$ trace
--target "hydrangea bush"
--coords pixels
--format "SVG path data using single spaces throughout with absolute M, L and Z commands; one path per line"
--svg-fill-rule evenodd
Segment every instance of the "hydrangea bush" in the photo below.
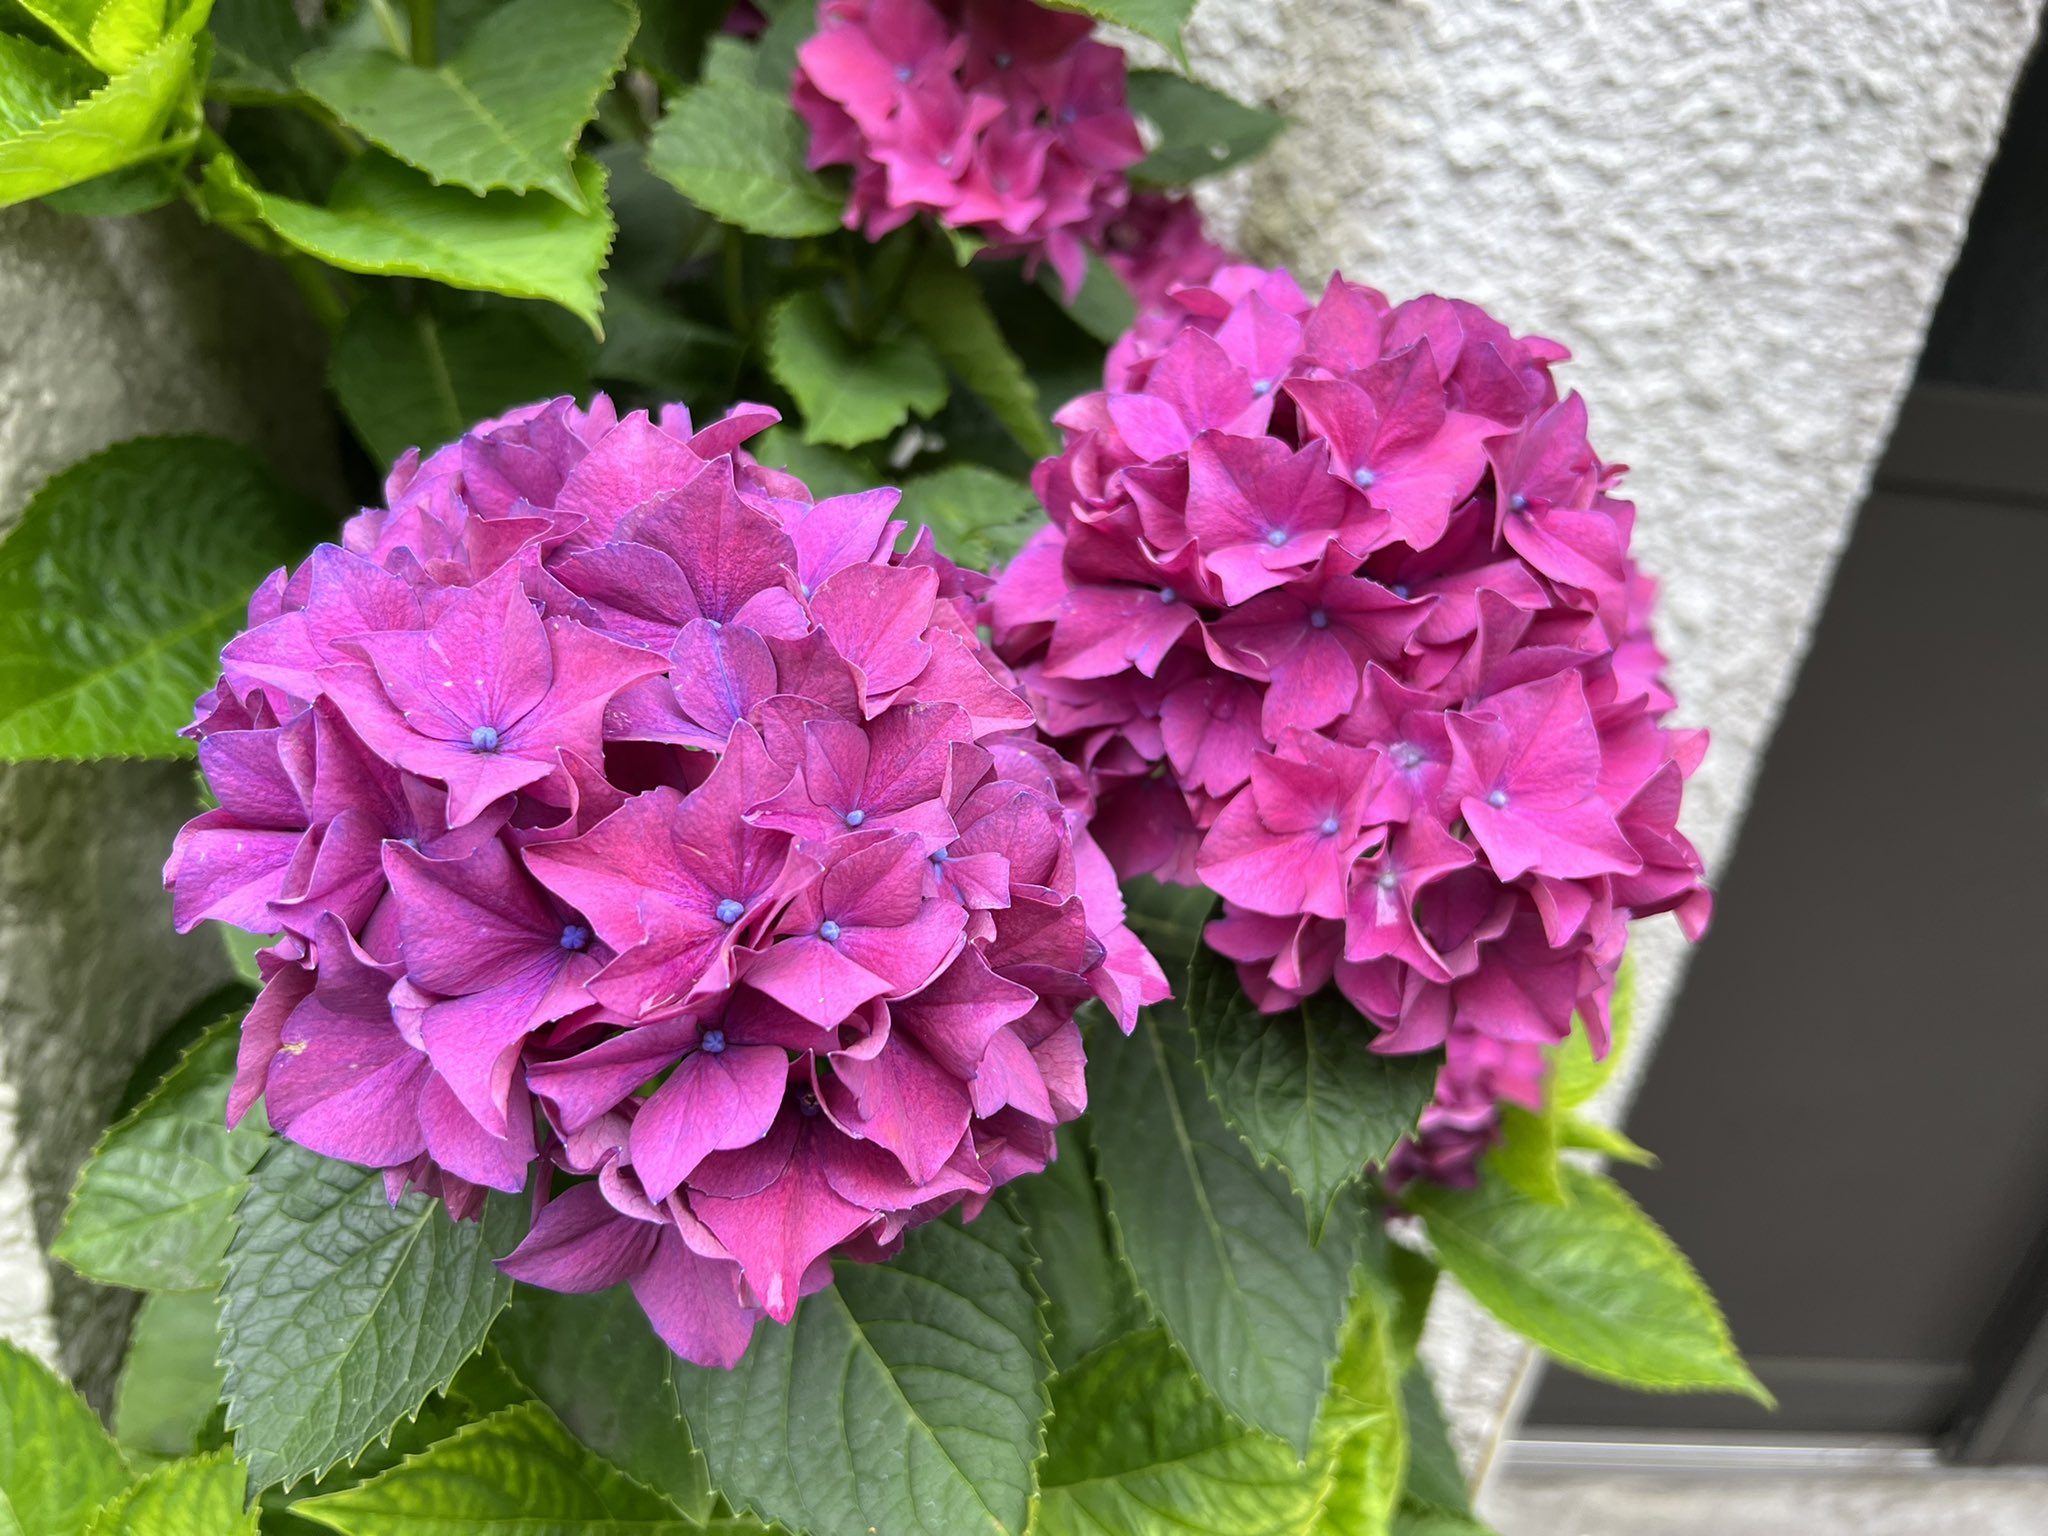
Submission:
M 488 0 L 472 5 L 179 0 L 157 7 L 27 0 L 0 9 L 0 200 L 106 216 L 176 205 L 273 259 L 326 337 L 345 481 L 311 504 L 247 449 L 203 437 L 122 442 L 50 480 L 0 547 L 0 759 L 196 758 L 200 798 L 162 870 L 193 967 L 164 996 L 208 995 L 167 1028 L 81 1174 L 52 1253 L 86 1279 L 143 1293 L 109 1426 L 26 1354 L 0 1346 L 0 1505 L 37 1533 L 594 1529 L 743 1533 L 1482 1533 L 1416 1346 L 1439 1271 L 1566 1366 L 1642 1387 L 1760 1395 L 1700 1279 L 1594 1158 L 1646 1155 L 1586 1113 L 1626 1035 L 1628 924 L 1665 913 L 1697 936 L 1710 902 L 1677 812 L 1705 735 L 1672 728 L 1626 501 L 1551 372 L 1566 354 L 1453 299 L 1409 299 L 1240 263 L 1206 229 L 1188 184 L 1258 154 L 1283 120 L 1123 54 L 1129 30 L 1178 51 L 1188 0 Z

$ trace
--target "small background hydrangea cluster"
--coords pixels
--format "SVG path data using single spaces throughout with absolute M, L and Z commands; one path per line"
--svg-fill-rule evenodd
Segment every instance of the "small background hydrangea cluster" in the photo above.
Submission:
M 845 222 L 874 240 L 927 211 L 946 227 L 983 240 L 991 256 L 1017 255 L 1049 261 L 1071 296 L 1083 283 L 1087 247 L 1101 246 L 1131 195 L 1125 174 L 1145 153 L 1127 98 L 1123 51 L 1091 38 L 1092 20 L 1019 0 L 823 0 L 817 32 L 800 47 L 792 99 L 811 131 L 810 166 L 851 166 L 854 178 Z M 1139 216 L 1156 220 L 1173 200 L 1153 195 Z M 1148 249 L 1151 241 L 1127 237 L 1116 243 L 1126 254 Z
M 244 1027 L 231 1115 L 262 1099 L 278 1132 L 323 1154 L 385 1169 L 393 1199 L 411 1182 L 470 1215 L 488 1190 L 534 1189 L 539 1217 L 506 1268 L 520 1279 L 575 1292 L 629 1282 L 660 1334 L 692 1361 L 730 1366 L 763 1312 L 786 1323 L 801 1295 L 830 1281 L 827 1257 L 885 1258 L 907 1229 L 1049 1161 L 1054 1129 L 1086 1106 L 1077 1006 L 1098 997 L 1127 1028 L 1165 980 L 1127 928 L 1111 865 L 1088 839 L 1086 782 L 1033 736 L 1031 712 L 973 627 L 984 578 L 955 568 L 922 532 L 903 554 L 892 489 L 814 501 L 800 480 L 752 461 L 740 445 L 776 414 L 746 406 L 697 431 L 681 407 L 619 419 L 602 395 L 586 413 L 565 400 L 518 410 L 390 476 L 387 503 L 260 589 L 191 730 L 217 805 L 183 829 L 165 872 L 181 929 L 211 918 L 281 939 L 259 957 L 267 982 Z
M 1244 988 L 1270 1010 L 1335 984 L 1378 1029 L 1376 1051 L 1447 1051 L 1436 1103 L 1390 1173 L 1462 1181 L 1493 1135 L 1499 1098 L 1540 1108 L 1545 1044 L 1567 1037 L 1577 1011 L 1601 1053 L 1609 1041 L 1608 1005 L 1631 917 L 1672 910 L 1693 936 L 1709 915 L 1700 862 L 1675 825 L 1683 783 L 1705 750 L 1704 734 L 1663 727 L 1671 705 L 1647 626 L 1655 588 L 1628 556 L 1633 507 L 1611 494 L 1621 470 L 1595 457 L 1580 397 L 1560 398 L 1550 373 L 1564 348 L 1512 334 L 1471 304 L 1429 296 L 1399 305 L 1340 277 L 1312 304 L 1285 272 L 1233 265 L 1148 312 L 1111 353 L 1104 388 L 1061 412 L 1067 447 L 1034 480 L 1052 520 L 1001 577 L 989 607 L 994 639 L 1035 696 L 1044 725 L 1098 781 L 1099 835 L 1122 871 L 1209 885 L 1225 899 L 1207 942 L 1236 961 Z

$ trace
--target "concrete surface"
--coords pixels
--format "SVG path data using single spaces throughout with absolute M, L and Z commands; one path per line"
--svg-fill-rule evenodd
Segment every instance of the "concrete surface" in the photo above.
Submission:
M 1955 1474 L 1933 1477 L 1902 1475 L 1752 1474 L 1734 1478 L 1617 1473 L 1521 1474 L 1509 1471 L 1494 1479 L 1481 1502 L 1481 1511 L 1504 1536 L 2039 1536 L 2048 1529 L 2048 1475 Z
M 1665 583 L 1661 625 L 1684 722 L 1711 725 L 1716 744 L 1689 793 L 1685 824 L 1714 868 L 1725 854 L 1969 212 L 2039 14 L 2032 0 L 1792 0 L 1205 0 L 1189 32 L 1195 73 L 1296 119 L 1273 153 L 1208 196 L 1217 224 L 1255 257 L 1286 261 L 1312 286 L 1334 266 L 1399 298 L 1430 289 L 1481 301 L 1513 326 L 1562 339 L 1578 356 L 1561 375 L 1586 395 L 1602 456 L 1631 464 L 1641 558 Z M 1446 1298 L 1427 1338 L 1462 1445 L 1475 1452 L 1500 1432 L 1525 1353 L 1460 1298 Z M 1675 928 L 1660 921 L 1639 937 L 1639 1075 L 1685 961 Z
M 92 1287 L 40 1257 L 60 1218 L 72 1180 L 141 1053 L 166 1023 L 226 978 L 216 939 L 174 937 L 158 871 L 173 830 L 197 805 L 190 764 L 105 762 L 0 766 L 0 1333 L 61 1364 L 91 1393 L 109 1384 L 128 1298 Z M 334 483 L 334 437 L 319 391 L 319 345 L 275 270 L 177 208 L 136 220 L 81 220 L 31 206 L 0 212 L 0 529 L 46 476 L 114 440 L 149 433 L 212 431 L 254 443 L 309 492 Z

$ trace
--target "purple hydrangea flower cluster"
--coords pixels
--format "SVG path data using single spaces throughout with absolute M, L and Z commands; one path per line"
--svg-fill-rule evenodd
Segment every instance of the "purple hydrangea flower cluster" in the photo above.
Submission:
M 1164 305 L 1175 287 L 1205 284 L 1231 257 L 1208 238 L 1198 206 L 1190 196 L 1149 189 L 1134 193 L 1123 210 L 1105 229 L 1101 243 L 1104 260 L 1132 292 L 1138 311 L 1147 312 Z
M 829 1257 L 885 1258 L 909 1228 L 958 1205 L 973 1215 L 995 1187 L 1053 1157 L 1053 1130 L 1086 1105 L 1077 1006 L 1100 998 L 1127 1029 L 1165 979 L 1127 928 L 1111 865 L 1089 838 L 1087 782 L 1033 736 L 1031 711 L 974 628 L 986 579 L 939 557 L 926 530 L 900 553 L 893 489 L 815 501 L 798 478 L 754 462 L 741 445 L 777 417 L 747 405 L 698 430 L 680 406 L 620 418 L 602 396 L 585 412 L 566 399 L 521 409 L 391 473 L 387 502 L 259 590 L 190 731 L 218 805 L 181 831 L 165 872 L 181 930 L 211 918 L 279 939 L 259 957 L 266 983 L 245 1024 L 229 1112 L 238 1120 L 260 1095 L 278 1132 L 320 1153 L 384 1169 L 392 1197 L 414 1184 L 472 1215 L 488 1190 L 533 1190 L 539 1215 L 506 1270 L 567 1292 L 629 1283 L 661 1336 L 690 1360 L 730 1367 L 763 1313 L 786 1323 L 802 1295 L 830 1282 Z
M 1285 272 L 1233 265 L 1146 313 L 1111 353 L 1104 389 L 1064 408 L 1065 453 L 1039 465 L 1034 484 L 1053 519 L 999 579 L 988 609 L 995 641 L 1035 697 L 1043 724 L 1098 781 L 1098 834 L 1122 871 L 1211 886 L 1225 901 L 1207 936 L 1262 1008 L 1280 1008 L 1333 982 L 1378 1029 L 1379 1052 L 1448 1051 L 1440 1102 L 1425 1120 L 1416 1164 L 1455 1176 L 1484 1144 L 1497 1095 L 1539 1102 L 1543 1044 L 1567 1037 L 1576 1012 L 1601 1053 L 1629 918 L 1670 910 L 1696 936 L 1710 911 L 1699 859 L 1676 825 L 1682 787 L 1704 752 L 1705 735 L 1663 726 L 1671 705 L 1647 624 L 1655 590 L 1628 555 L 1634 508 L 1612 494 L 1621 470 L 1593 454 L 1579 396 L 1560 397 L 1550 373 L 1564 348 L 1511 333 L 1473 305 L 1431 296 L 1400 304 L 1339 277 L 1312 303 Z
M 1092 20 L 1020 0 L 823 0 L 817 32 L 800 47 L 792 100 L 811 130 L 810 166 L 850 165 L 854 178 L 845 222 L 875 240 L 921 213 L 985 241 L 990 254 L 1049 261 L 1072 296 L 1084 281 L 1086 254 L 1129 196 L 1125 172 L 1145 154 L 1126 94 L 1126 65 L 1122 51 L 1091 39 Z

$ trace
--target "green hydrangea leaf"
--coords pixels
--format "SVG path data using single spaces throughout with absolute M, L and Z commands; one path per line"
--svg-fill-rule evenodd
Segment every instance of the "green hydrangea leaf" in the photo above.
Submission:
M 125 69 L 163 37 L 166 23 L 166 0 L 20 0 L 20 4 L 81 56 L 109 74 Z
M 1558 1121 L 1552 1111 L 1533 1112 L 1511 1102 L 1500 1105 L 1502 1138 L 1486 1155 L 1485 1161 L 1490 1170 L 1513 1188 L 1532 1199 L 1555 1205 L 1568 1203 L 1559 1157 L 1560 1141 Z
M 214 0 L 209 28 L 215 51 L 207 86 L 208 94 L 237 102 L 267 102 L 287 99 L 297 94 L 294 68 L 311 43 L 292 0 Z
M 1317 1510 L 1308 1530 L 1311 1536 L 1387 1536 L 1402 1491 L 1407 1457 L 1407 1436 L 1403 1419 L 1401 1370 L 1389 1312 L 1378 1290 L 1369 1284 L 1359 1287 L 1342 1333 L 1331 1383 L 1315 1425 L 1310 1465 L 1318 1480 Z
M 1647 1168 L 1656 1168 L 1660 1162 L 1655 1154 L 1637 1144 L 1622 1131 L 1572 1111 L 1564 1111 L 1556 1113 L 1556 1132 L 1560 1147 L 1591 1151 L 1613 1160 Z
M 949 391 L 945 370 L 927 342 L 915 333 L 901 333 L 870 342 L 857 341 L 841 324 L 825 294 L 807 289 L 779 302 L 769 319 L 768 362 L 777 380 L 794 396 L 804 415 L 803 433 L 807 441 L 850 448 L 884 437 L 907 421 L 912 413 L 929 416 L 944 405 Z
M 191 719 L 193 700 L 217 680 L 219 650 L 242 625 L 249 593 L 270 570 L 300 558 L 333 520 L 280 484 L 251 452 L 221 440 L 190 437 L 132 440 L 98 453 L 45 482 L 0 546 L 0 759 L 187 756 L 193 747 L 175 733 Z
M 528 1404 L 508 1408 L 462 1429 L 363 1484 L 293 1504 L 291 1513 L 349 1536 L 700 1536 L 701 1526 L 579 1444 L 544 1406 Z
M 1204 1088 L 1187 1026 L 1174 1009 L 1147 1010 L 1130 1041 L 1094 1037 L 1091 1042 L 1091 1119 L 1110 1216 L 1141 1287 L 1203 1378 L 1229 1410 L 1305 1454 L 1346 1314 L 1352 1268 L 1360 1237 L 1356 1202 L 1341 1202 L 1332 1213 L 1319 1246 L 1310 1246 L 1298 1201 L 1283 1174 L 1264 1167 L 1224 1119 Z
M 172 152 L 43 195 L 41 204 L 67 216 L 103 218 L 132 216 L 164 206 L 180 195 L 184 155 Z
M 264 225 L 284 243 L 339 268 L 368 275 L 425 278 L 459 288 L 558 303 L 601 334 L 601 273 L 612 234 L 601 166 L 586 157 L 575 161 L 575 176 L 589 211 L 581 211 L 552 196 L 499 191 L 480 196 L 456 186 L 436 186 L 423 174 L 386 155 L 366 152 L 341 173 L 324 207 L 256 190 L 224 156 L 207 162 L 207 206 L 217 219 Z
M 745 349 L 740 339 L 722 328 L 687 318 L 668 302 L 625 287 L 614 287 L 607 297 L 608 332 L 589 369 L 595 376 L 639 386 L 663 400 L 723 399 L 730 395 Z
M 1081 13 L 1112 24 L 1122 26 L 1161 43 L 1184 61 L 1185 55 L 1181 33 L 1197 4 L 1197 0 L 1046 0 L 1053 8 Z
M 110 77 L 79 68 L 78 62 L 13 34 L 0 34 L 0 208 L 95 179 L 170 151 L 191 140 L 189 131 L 168 143 L 164 135 L 184 105 L 194 59 L 195 35 L 205 20 L 206 4 L 198 0 L 169 33 L 119 66 Z
M 112 1424 L 116 1439 L 137 1460 L 171 1460 L 193 1454 L 221 1399 L 223 1373 L 219 1361 L 219 1302 L 207 1292 L 164 1292 L 147 1295 L 135 1316 L 113 1406 Z
M 1280 1167 L 1305 1204 L 1311 1236 L 1318 1237 L 1339 1194 L 1413 1131 L 1433 1095 L 1441 1055 L 1378 1055 L 1368 1048 L 1379 1030 L 1332 987 L 1281 1013 L 1262 1013 L 1243 991 L 1233 963 L 1204 945 L 1193 957 L 1185 996 L 1203 1072 L 1223 1114 L 1262 1162 Z
M 714 1505 L 707 1467 L 681 1414 L 676 1385 L 679 1362 L 671 1350 L 656 1336 L 629 1288 L 621 1286 L 593 1295 L 569 1295 L 519 1285 L 507 1314 L 493 1330 L 493 1344 L 514 1372 L 584 1445 L 665 1497 L 683 1513 L 698 1520 L 708 1518 Z
M 1049 266 L 1040 270 L 1038 281 L 1045 292 L 1058 301 L 1079 327 L 1104 345 L 1113 345 L 1136 319 L 1136 300 L 1128 286 L 1095 250 L 1089 249 L 1083 285 L 1070 301 L 1066 296 L 1057 276 Z M 1099 375 L 1090 381 L 1094 387 L 1100 387 Z
M 1264 152 L 1289 122 L 1284 116 L 1247 105 L 1175 72 L 1137 69 L 1128 76 L 1129 102 L 1135 114 L 1150 121 L 1159 135 L 1155 148 L 1129 173 L 1134 181 L 1157 185 L 1180 186 L 1229 169 Z
M 974 279 L 938 253 L 922 262 L 904 290 L 902 302 L 906 313 L 950 371 L 985 403 L 1022 450 L 1034 459 L 1055 454 L 1060 446 L 1041 407 L 1037 388 L 1006 339 Z
M 255 1168 L 229 1253 L 222 1302 L 227 1422 L 257 1486 L 287 1485 L 354 1457 L 417 1412 L 430 1393 L 446 1389 L 460 1367 L 481 1348 L 490 1326 L 509 1300 L 511 1283 L 492 1262 L 517 1246 L 525 1202 L 517 1197 L 490 1199 L 481 1222 L 455 1223 L 436 1202 L 414 1192 L 391 1206 L 381 1173 L 328 1159 L 279 1140 Z
M 105 1133 L 80 1173 L 51 1253 L 87 1277 L 106 1284 L 161 1291 L 209 1290 L 218 1285 L 238 1203 L 270 1137 L 259 1108 L 230 1131 L 225 1122 L 227 1093 L 233 1076 L 241 1015 L 239 1010 L 214 1024 L 142 1103 Z
M 1204 887 L 1164 884 L 1146 876 L 1136 876 L 1122 883 L 1122 893 L 1126 908 L 1126 923 L 1148 947 L 1160 963 L 1177 996 L 1185 997 L 1188 975 L 1195 956 L 1202 947 L 1202 932 L 1215 907 L 1215 896 Z
M 790 238 L 828 234 L 840 227 L 846 198 L 806 166 L 807 133 L 786 97 L 734 78 L 720 77 L 686 88 L 672 99 L 649 144 L 648 166 L 694 203 L 723 222 L 760 235 Z
M 901 515 L 912 523 L 930 526 L 940 552 L 960 563 L 983 570 L 1013 557 L 1026 541 L 1046 521 L 1044 513 L 1029 486 L 977 464 L 959 463 L 904 480 Z
M 21 1536 L 80 1536 L 94 1510 L 121 1491 L 128 1481 L 119 1453 L 91 1409 L 70 1386 L 20 1347 L 0 1339 L 0 1532 Z
M 1431 1240 L 1447 1268 L 1498 1318 L 1562 1362 L 1593 1376 L 1651 1390 L 1732 1392 L 1769 1404 L 1771 1397 L 1741 1360 L 1716 1304 L 1683 1255 L 1617 1184 L 1600 1175 L 1567 1166 L 1562 1176 L 1569 1203 L 1558 1207 L 1530 1199 L 1496 1177 L 1467 1192 L 1417 1183 L 1402 1193 L 1403 1204 L 1423 1217 Z
M 811 1536 L 994 1536 L 1024 1531 L 1045 1414 L 1048 1364 L 1040 1299 L 1030 1278 L 1031 1256 L 1022 1228 L 996 1203 L 966 1226 L 951 1218 L 918 1228 L 889 1265 L 835 1264 L 835 1285 L 804 1299 L 789 1327 L 761 1326 L 745 1356 L 730 1373 L 679 1365 L 677 1382 L 682 1409 L 710 1463 L 713 1482 L 732 1503 Z
M 881 478 L 881 472 L 861 455 L 808 442 L 786 424 L 774 426 L 746 445 L 760 464 L 798 475 L 817 499 L 853 493 L 873 488 Z
M 1470 1528 L 1484 1530 L 1473 1521 L 1466 1475 L 1448 1433 L 1445 1417 L 1426 1368 L 1418 1362 L 1409 1364 L 1401 1380 L 1403 1416 L 1409 1447 L 1402 1506 L 1407 1515 L 1463 1520 Z
M 628 0 L 512 0 L 483 17 L 446 61 L 428 70 L 381 48 L 331 47 L 308 53 L 296 66 L 302 87 L 362 136 L 427 174 L 431 181 L 480 191 L 542 189 L 583 212 L 592 209 L 586 190 L 572 172 L 573 153 L 582 130 L 621 64 L 638 19 Z
M 1150 1318 L 1133 1278 L 1115 1246 L 1092 1170 L 1092 1154 L 1083 1125 L 1071 1124 L 1057 1131 L 1057 1156 L 1044 1172 L 1007 1185 L 1005 1199 L 1025 1228 L 1041 1264 L 1036 1274 L 1046 1293 L 1051 1358 L 1056 1371 L 1066 1371 L 1091 1352 L 1146 1325 Z
M 224 1448 L 203 1457 L 172 1462 L 156 1469 L 99 1511 L 86 1530 L 86 1536 L 257 1536 L 258 1511 L 245 1505 L 247 1474 Z
M 1164 1331 L 1154 1328 L 1118 1340 L 1054 1379 L 1053 1411 L 1033 1536 L 1162 1536 L 1166 1533 L 1229 1533 L 1233 1536 L 1301 1536 L 1313 1516 L 1316 1488 L 1288 1446 L 1233 1419 L 1210 1394 Z
M 427 451 L 460 436 L 470 425 L 518 403 L 586 391 L 589 377 L 581 359 L 559 343 L 534 315 L 505 304 L 475 304 L 417 294 L 414 305 L 402 305 L 391 288 L 379 284 L 352 306 L 329 356 L 329 381 L 351 426 L 369 450 L 387 465 L 411 446 Z

